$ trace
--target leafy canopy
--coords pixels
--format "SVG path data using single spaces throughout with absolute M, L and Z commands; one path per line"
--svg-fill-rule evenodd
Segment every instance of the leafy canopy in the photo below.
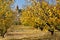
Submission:
M 27 8 L 22 11 L 22 14 L 20 18 L 21 22 L 23 25 L 27 25 L 35 27 L 43 28 L 48 30 L 49 29 L 55 29 L 57 26 L 59 29 L 60 25 L 60 4 L 57 4 L 53 6 L 54 5 L 50 5 L 44 1 L 43 0 L 40 4 L 40 2 L 36 2 L 35 0 L 32 0 L 32 5 L 31 6 L 27 6 Z

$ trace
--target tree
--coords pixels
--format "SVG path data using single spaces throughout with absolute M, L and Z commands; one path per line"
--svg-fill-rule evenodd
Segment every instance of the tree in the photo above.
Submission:
M 53 33 L 55 29 L 55 28 L 59 26 L 60 28 L 60 20 L 59 22 L 60 18 L 60 8 L 59 10 L 60 6 L 59 8 L 60 3 L 58 6 L 58 4 L 53 6 L 54 5 L 50 5 L 44 1 L 43 0 L 40 4 L 40 2 L 35 2 L 37 1 L 32 0 L 32 5 L 31 6 L 27 6 L 27 8 L 22 11 L 22 14 L 20 18 L 22 24 L 32 26 L 38 28 L 42 29 L 40 30 L 44 29 L 42 30 L 47 30 L 51 32 L 52 35 Z
M 22 9 L 19 9 L 18 5 L 16 8 L 15 14 L 15 18 L 14 25 L 21 25 L 20 20 L 21 13 Z
M 7 30 L 12 24 L 14 19 L 13 16 L 14 18 L 14 13 L 11 9 L 11 7 L 10 7 L 14 0 L 0 0 L 0 32 L 1 36 L 5 37 L 4 36 L 4 35 L 7 31 Z

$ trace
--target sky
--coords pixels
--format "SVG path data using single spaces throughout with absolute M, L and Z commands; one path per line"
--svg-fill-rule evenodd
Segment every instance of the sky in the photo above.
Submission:
M 46 1 L 50 3 L 48 4 L 51 4 L 55 5 L 56 4 L 56 0 L 47 0 Z
M 19 9 L 23 8 L 23 5 L 27 5 L 26 4 L 25 0 L 15 0 L 14 4 L 12 5 L 14 6 L 11 6 L 14 10 L 18 4 L 19 8 Z
M 15 9 L 18 4 L 20 10 L 21 9 L 22 9 L 24 4 L 25 6 L 27 4 L 26 1 L 27 0 L 15 0 L 14 4 L 13 4 L 12 8 Z M 54 0 L 50 0 L 49 3 L 50 4 L 56 4 L 52 2 L 57 2 Z M 45 0 L 47 1 L 49 0 Z

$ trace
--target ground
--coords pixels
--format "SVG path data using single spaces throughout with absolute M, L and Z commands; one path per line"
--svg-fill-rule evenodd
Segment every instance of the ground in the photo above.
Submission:
M 2 38 L 0 36 L 0 40 L 60 40 L 59 36 L 60 38 L 60 32 L 58 32 L 58 31 L 53 34 L 55 35 L 51 35 L 50 32 L 46 31 L 42 31 L 38 29 L 33 28 L 35 27 L 27 26 L 19 25 L 16 25 L 12 26 L 8 29 L 6 34 L 4 36 L 6 37 Z

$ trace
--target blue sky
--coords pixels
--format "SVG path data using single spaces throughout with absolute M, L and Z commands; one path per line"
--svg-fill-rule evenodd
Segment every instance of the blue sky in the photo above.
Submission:
M 54 4 L 55 5 L 56 4 L 56 0 L 47 0 L 45 1 L 49 1 L 49 4 Z
M 24 6 L 26 2 L 24 1 L 26 0 L 15 0 L 15 5 L 18 5 L 20 9 L 21 7 L 22 9 L 23 4 Z
M 26 4 L 25 0 L 15 0 L 15 1 L 12 7 L 13 9 L 16 8 L 17 4 L 19 7 L 20 10 L 23 6 L 24 5 Z
M 11 7 L 14 8 L 18 5 L 20 10 L 22 8 L 24 7 L 22 6 L 27 4 L 26 1 L 26 0 L 15 0 L 14 5 Z M 52 2 L 57 2 L 54 0 L 50 0 L 49 3 L 49 4 L 53 4 L 51 3 L 56 4 Z M 45 0 L 47 1 L 49 0 Z

